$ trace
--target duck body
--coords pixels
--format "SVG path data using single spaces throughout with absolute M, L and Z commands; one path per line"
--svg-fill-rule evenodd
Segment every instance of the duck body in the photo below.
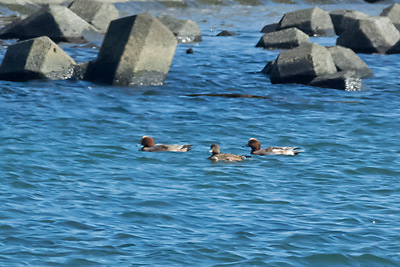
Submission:
M 220 153 L 220 148 L 218 145 L 214 144 L 211 145 L 211 149 L 210 151 L 212 154 L 208 159 L 215 161 L 225 161 L 234 162 L 246 160 L 247 157 L 243 155 L 239 155 L 226 153 Z
M 141 140 L 141 145 L 143 145 L 143 147 L 139 150 L 149 152 L 163 152 L 167 151 L 174 152 L 186 152 L 191 150 L 192 149 L 192 145 L 188 144 L 182 144 L 184 145 L 178 144 L 155 144 L 154 139 L 150 137 L 146 136 L 143 136 Z
M 247 146 L 251 148 L 251 154 L 264 156 L 262 155 L 289 155 L 293 156 L 298 154 L 304 150 L 299 150 L 299 148 L 297 147 L 282 147 L 276 146 L 272 147 L 268 147 L 264 149 L 261 149 L 261 145 L 259 141 L 258 140 L 254 138 L 250 138 L 248 142 Z

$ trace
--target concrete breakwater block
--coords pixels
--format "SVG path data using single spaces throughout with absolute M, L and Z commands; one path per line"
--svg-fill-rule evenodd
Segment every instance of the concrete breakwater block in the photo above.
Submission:
M 394 24 L 400 24 L 400 4 L 395 3 L 388 7 L 382 10 L 380 16 L 385 16 L 389 18 Z
M 82 63 L 77 64 L 74 66 L 73 75 L 72 74 L 71 79 L 78 80 L 84 80 L 88 65 L 89 65 L 89 62 L 84 62 Z
M 145 85 L 159 85 L 163 83 L 168 72 L 174 56 L 177 44 L 176 38 L 170 30 L 165 25 L 148 13 L 142 13 L 137 15 L 118 19 L 111 22 L 96 60 L 89 63 L 85 75 L 85 79 L 91 81 L 120 86 Z
M 339 45 L 350 48 L 356 52 L 363 53 L 385 53 L 397 43 L 400 39 L 400 34 L 388 17 L 370 17 L 369 18 L 356 21 L 354 24 L 339 36 L 336 43 Z
M 119 18 L 119 13 L 115 6 L 111 3 L 107 3 L 95 1 L 87 0 L 75 0 L 69 5 L 69 9 L 75 13 L 80 17 L 92 25 L 100 31 L 104 33 L 107 31 L 108 26 L 111 21 Z
M 191 43 L 198 42 L 202 41 L 201 30 L 197 23 L 191 20 L 178 19 L 170 16 L 161 16 L 157 18 L 176 36 L 176 37 L 179 43 Z
M 309 43 L 309 36 L 296 28 L 291 28 L 269 33 L 264 34 L 259 41 L 255 47 L 261 47 L 265 49 L 270 49 L 279 48 L 286 49 L 296 47 L 303 43 Z
M 362 90 L 362 82 L 361 78 L 358 78 L 356 73 L 352 71 L 342 71 L 332 74 L 327 74 L 314 78 L 308 85 L 316 87 L 326 88 L 337 89 L 348 91 L 358 91 Z
M 351 49 L 340 46 L 334 46 L 330 47 L 326 47 L 331 54 L 336 67 L 338 71 L 352 71 L 353 76 L 359 78 L 369 78 L 373 76 L 373 72 L 363 60 Z
M 332 56 L 326 48 L 315 43 L 303 43 L 298 47 L 281 52 L 271 67 L 270 79 L 273 84 L 280 83 L 294 83 L 307 84 L 316 77 L 326 74 L 332 74 L 337 72 Z
M 371 77 L 373 72 L 362 59 L 350 49 L 340 46 L 324 47 L 314 43 L 304 43 L 298 47 L 280 53 L 276 59 L 267 63 L 261 72 L 268 75 L 269 74 L 272 83 L 296 83 L 319 87 L 327 88 L 340 89 L 350 91 L 357 91 L 361 90 L 362 84 L 361 79 Z
M 334 27 L 336 34 L 339 35 L 345 31 L 347 29 L 354 23 L 361 19 L 369 18 L 367 17 L 369 16 L 359 11 L 352 10 L 346 9 L 341 9 L 339 10 L 335 10 L 330 12 L 330 14 Z
M 291 12 L 285 14 L 281 19 L 277 27 L 277 30 L 287 29 L 288 28 L 295 27 L 299 29 L 307 34 L 311 36 L 331 36 L 335 35 L 334 28 L 331 18 L 328 12 L 316 7 L 313 8 L 298 10 Z
M 66 7 L 57 5 L 48 5 L 24 19 L 20 21 L 7 26 L 0 30 L 0 39 L 17 39 L 24 40 L 42 36 L 47 36 L 56 42 L 85 42 L 83 35 L 85 31 L 92 31 L 97 32 L 96 29 L 76 14 Z
M 67 79 L 72 76 L 74 67 L 76 64 L 74 60 L 70 57 L 56 44 L 52 40 L 45 36 L 19 42 L 13 45 L 9 46 L 0 67 L 0 80 L 25 81 L 35 79 L 41 79 L 58 80 Z
M 271 23 L 273 24 L 268 24 L 263 27 L 261 31 L 261 33 L 270 33 L 276 31 L 278 26 L 278 23 Z
M 400 52 L 400 39 L 396 44 L 385 52 L 387 54 L 399 54 Z

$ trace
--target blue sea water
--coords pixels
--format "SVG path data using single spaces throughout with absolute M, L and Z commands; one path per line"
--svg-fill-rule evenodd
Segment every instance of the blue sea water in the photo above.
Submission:
M 264 6 L 208 6 L 149 10 L 155 15 L 168 14 L 195 20 L 203 31 L 203 42 L 195 45 L 179 45 L 164 86 L 127 88 L 102 86 L 80 81 L 60 81 L 0 82 L 0 201 L 0 266 L 350 266 L 400 266 L 400 148 L 399 144 L 400 120 L 400 55 L 359 55 L 374 70 L 374 77 L 364 81 L 364 91 L 354 92 L 316 88 L 296 84 L 272 85 L 267 77 L 259 73 L 268 60 L 274 59 L 279 52 L 255 48 L 263 25 L 277 21 L 285 12 L 311 6 L 306 4 L 287 5 L 271 4 Z M 294 157 L 284 156 L 256 157 L 241 163 L 213 163 L 207 160 L 210 145 L 217 142 L 224 152 L 248 154 L 250 149 L 243 147 L 251 136 L 259 139 L 264 147 L 272 145 L 299 146 L 306 151 Z M 148 153 L 139 151 L 138 143 L 143 135 L 153 136 L 159 143 L 189 143 L 195 146 L 189 153 Z M 79 63 L 95 58 L 98 50 L 86 45 L 61 45 Z M 352 8 L 377 16 L 385 5 L 352 4 L 322 6 L 327 9 Z M 188 95 L 206 93 L 259 95 L 267 98 L 229 98 Z M 123 15 L 135 14 L 134 6 L 128 3 L 117 5 Z M 214 37 L 221 30 L 235 31 L 240 35 L 229 37 Z M 322 44 L 335 44 L 335 38 L 312 38 Z M 193 47 L 194 55 L 185 54 L 188 47 Z

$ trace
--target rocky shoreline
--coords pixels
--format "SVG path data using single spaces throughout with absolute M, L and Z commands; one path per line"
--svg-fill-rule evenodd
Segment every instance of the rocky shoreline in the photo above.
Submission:
M 195 21 L 167 16 L 155 17 L 147 13 L 143 13 L 121 18 L 112 1 L 77 0 L 73 1 L 15 1 L 13 5 L 21 5 L 30 11 L 13 18 L 0 29 L 0 39 L 18 39 L 17 43 L 9 46 L 0 67 L 0 80 L 25 81 L 32 79 L 60 80 L 65 79 L 80 79 L 98 83 L 121 86 L 162 85 L 167 75 L 175 53 L 176 47 L 179 43 L 195 43 L 203 41 L 200 28 Z M 362 89 L 362 79 L 370 77 L 374 74 L 356 53 L 370 53 L 387 54 L 400 53 L 400 34 L 398 30 L 400 23 L 400 4 L 394 4 L 385 8 L 379 17 L 369 16 L 356 10 L 340 9 L 329 12 L 317 7 L 297 10 L 284 14 L 280 21 L 266 26 L 260 31 L 264 34 L 256 46 L 265 49 L 277 49 L 281 51 L 276 59 L 267 63 L 262 72 L 270 76 L 271 83 L 298 83 L 313 86 L 356 91 Z M 96 60 L 77 64 L 56 44 L 60 42 L 83 43 L 88 41 L 87 36 L 94 35 L 105 36 Z M 310 42 L 309 36 L 313 37 L 338 35 L 336 46 L 326 47 Z M 235 36 L 235 33 L 225 31 L 216 36 Z M 39 5 L 44 2 L 58 3 L 47 5 Z

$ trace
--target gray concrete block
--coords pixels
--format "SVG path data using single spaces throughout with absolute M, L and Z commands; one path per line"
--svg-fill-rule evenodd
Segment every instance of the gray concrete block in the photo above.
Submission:
M 119 13 L 115 6 L 111 3 L 107 3 L 95 1 L 87 0 L 75 0 L 69 5 L 69 9 L 75 13 L 89 23 L 102 32 L 106 32 L 109 24 L 111 21 L 119 18 Z
M 309 43 L 309 36 L 296 28 L 291 28 L 269 33 L 264 34 L 260 39 L 256 46 L 257 47 L 261 47 L 265 49 L 274 49 L 278 48 L 285 49 L 296 47 L 303 43 Z
M 277 30 L 287 29 L 288 28 L 295 27 L 301 30 L 307 34 L 311 36 L 332 36 L 335 34 L 334 29 L 331 18 L 328 12 L 317 7 L 313 8 L 298 10 L 291 12 L 285 14 L 280 21 L 278 25 Z
M 382 10 L 380 16 L 385 16 L 389 18 L 394 24 L 400 24 L 400 4 L 395 3 L 390 6 Z
M 340 71 L 346 71 L 350 70 L 354 72 L 356 76 L 354 77 L 363 78 L 368 78 L 373 76 L 373 72 L 363 60 L 351 49 L 340 46 L 334 46 L 330 47 L 326 47 L 331 54 L 335 64 L 336 68 Z
M 334 27 L 336 34 L 339 35 L 345 31 L 347 29 L 354 23 L 360 19 L 364 19 L 369 17 L 365 14 L 359 11 L 352 10 L 346 9 L 341 9 L 339 10 L 335 10 L 330 12 L 330 14 Z
M 57 80 L 68 79 L 72 76 L 74 67 L 76 63 L 73 59 L 66 54 L 62 49 L 46 36 L 36 38 L 19 42 L 13 45 L 9 46 L 0 67 L 0 79 L 4 80 L 21 81 L 25 81 L 33 79 L 42 79 Z
M 161 16 L 157 18 L 165 25 L 165 26 L 171 30 L 171 31 L 176 37 L 179 43 L 191 43 L 198 42 L 202 41 L 201 30 L 197 24 L 197 23 L 191 20 L 178 19 L 170 16 Z
M 355 72 L 351 71 L 342 71 L 332 74 L 327 74 L 314 78 L 308 85 L 316 87 L 326 88 L 337 89 L 348 91 L 358 91 L 362 90 L 362 82 L 361 78 L 358 78 Z
M 278 23 L 274 23 L 266 25 L 262 28 L 261 33 L 270 33 L 276 31 L 278 26 Z
M 349 48 L 358 53 L 385 53 L 391 48 L 400 40 L 400 36 L 399 32 L 390 20 L 389 18 L 383 17 L 370 17 L 368 18 L 359 20 L 355 23 L 338 37 L 336 44 Z
M 142 13 L 137 15 L 119 19 L 111 22 L 100 50 L 97 59 L 89 64 L 87 71 L 84 78 L 91 81 L 121 86 L 144 85 L 159 85 L 163 83 L 169 69 L 176 50 L 177 42 L 176 38 L 168 28 L 157 19 L 147 13 Z
M 272 66 L 270 78 L 272 83 L 294 83 L 307 84 L 316 77 L 326 74 L 332 74 L 337 72 L 332 56 L 326 48 L 315 43 L 305 43 L 295 48 L 281 52 Z
M 97 31 L 94 27 L 81 18 L 66 7 L 55 5 L 50 5 L 45 7 L 24 19 L 0 30 L 0 39 L 17 39 L 24 40 L 42 36 L 47 36 L 56 42 L 85 42 L 83 35 L 85 31 Z

